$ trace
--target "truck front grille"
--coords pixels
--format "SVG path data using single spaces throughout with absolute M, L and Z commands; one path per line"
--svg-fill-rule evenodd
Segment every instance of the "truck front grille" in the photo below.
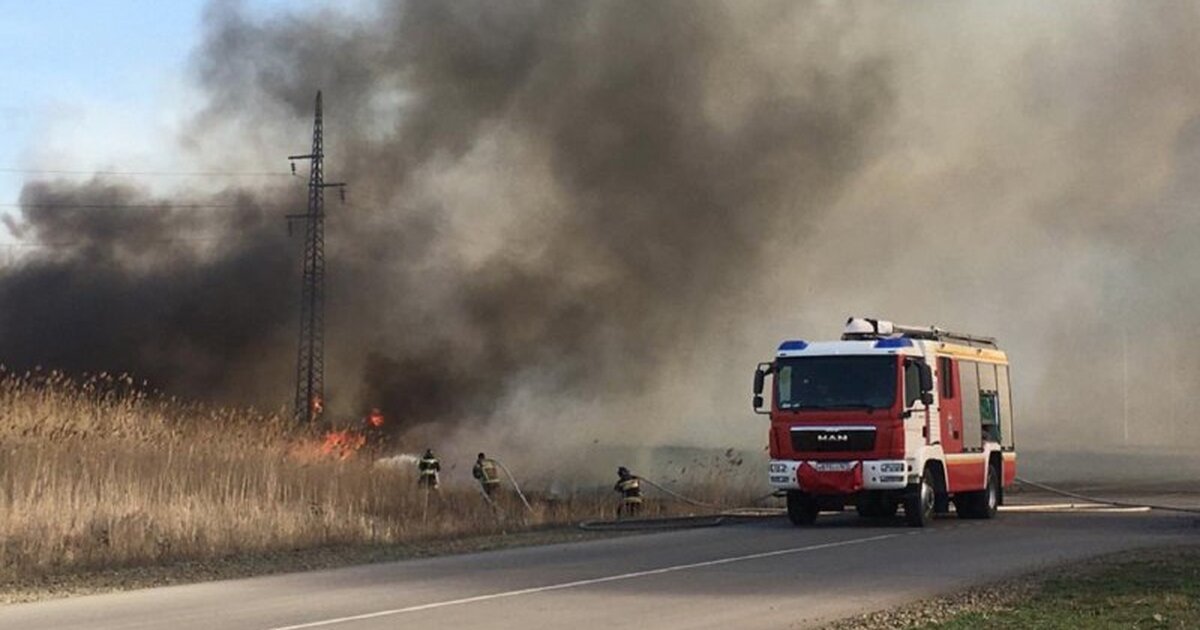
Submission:
M 833 452 L 870 451 L 875 448 L 876 432 L 875 427 L 854 427 L 842 428 L 824 427 L 822 428 L 792 428 L 791 433 L 792 446 L 795 451 L 806 452 Z

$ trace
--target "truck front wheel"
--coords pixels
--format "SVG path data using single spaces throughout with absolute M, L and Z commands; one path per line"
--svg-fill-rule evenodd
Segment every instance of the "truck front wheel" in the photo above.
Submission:
M 925 470 L 918 485 L 906 494 L 904 501 L 905 519 L 908 525 L 915 527 L 923 527 L 933 521 L 935 497 L 935 492 L 929 471 Z
M 813 524 L 817 518 L 818 510 L 817 503 L 815 498 L 805 493 L 797 491 L 789 491 L 787 494 L 787 508 L 788 516 L 793 525 L 800 526 Z

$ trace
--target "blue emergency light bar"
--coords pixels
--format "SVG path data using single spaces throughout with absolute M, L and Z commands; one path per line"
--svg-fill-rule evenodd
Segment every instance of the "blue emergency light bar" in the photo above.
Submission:
M 786 351 L 798 351 L 805 350 L 808 346 L 808 342 L 801 340 L 789 340 L 783 342 L 777 350 L 781 352 Z
M 878 340 L 875 344 L 875 348 L 885 349 L 892 348 L 912 347 L 914 345 L 911 339 L 904 337 L 891 337 Z

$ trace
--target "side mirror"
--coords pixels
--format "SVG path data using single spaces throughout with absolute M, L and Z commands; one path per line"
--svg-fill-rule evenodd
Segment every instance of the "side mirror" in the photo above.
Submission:
M 932 392 L 928 391 L 922 393 L 920 399 L 923 404 L 928 407 L 932 405 L 934 401 L 934 396 Z
M 922 401 L 924 401 L 926 395 L 930 395 L 930 400 L 927 404 L 932 404 L 933 379 L 931 367 L 923 361 L 917 362 L 919 377 L 919 384 L 922 395 Z
M 764 404 L 764 399 L 762 395 L 765 385 L 765 376 L 773 372 L 773 363 L 760 363 L 755 370 L 753 386 L 753 407 L 756 413 L 764 414 L 768 413 L 761 410 Z

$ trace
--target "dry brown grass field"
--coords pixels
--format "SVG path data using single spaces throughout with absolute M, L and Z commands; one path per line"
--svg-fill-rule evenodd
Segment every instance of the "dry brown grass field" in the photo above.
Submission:
M 596 493 L 551 500 L 531 495 L 531 512 L 513 498 L 501 501 L 502 511 L 492 510 L 472 487 L 446 488 L 431 497 L 416 487 L 414 470 L 376 466 L 366 455 L 340 459 L 319 455 L 318 437 L 299 429 L 279 413 L 210 407 L 147 394 L 127 377 L 102 374 L 75 381 L 56 372 L 0 373 L 0 581 L 36 576 L 227 557 L 242 554 L 351 545 L 377 545 L 519 530 L 613 516 L 614 498 Z M 688 507 L 657 502 L 649 504 L 649 517 Z M 711 500 L 721 495 L 718 485 L 691 489 Z

